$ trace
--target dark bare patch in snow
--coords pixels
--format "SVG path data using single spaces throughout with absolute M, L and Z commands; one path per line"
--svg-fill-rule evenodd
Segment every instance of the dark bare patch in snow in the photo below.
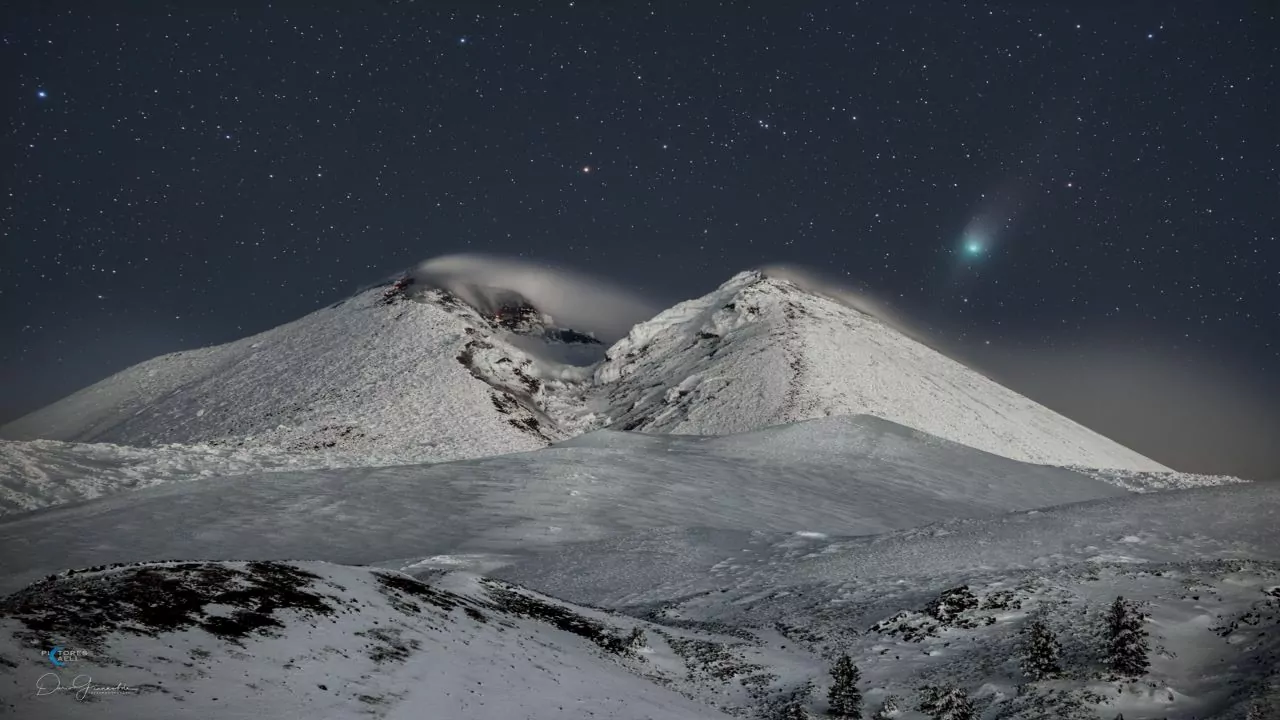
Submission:
M 359 636 L 371 640 L 364 648 L 369 658 L 378 664 L 390 662 L 402 662 L 408 659 L 412 653 L 420 649 L 421 645 L 420 641 L 414 638 L 404 638 L 401 629 L 379 627 L 355 633 Z
M 608 652 L 620 655 L 631 653 L 634 644 L 609 625 L 573 611 L 567 607 L 547 602 L 520 591 L 515 586 L 486 578 L 483 582 L 487 594 L 495 608 L 507 614 L 539 620 L 589 640 Z
M 97 647 L 108 633 L 117 632 L 154 636 L 195 626 L 223 639 L 236 642 L 254 633 L 262 634 L 284 626 L 279 614 L 285 610 L 322 615 L 334 613 L 338 600 L 313 590 L 317 575 L 280 562 L 217 563 L 185 562 L 179 563 L 145 563 L 71 571 L 43 580 L 0 600 L 0 616 L 18 619 L 40 645 L 53 645 L 56 639 L 70 639 L 89 647 Z M 210 606 L 225 608 L 214 613 Z
M 442 590 L 403 574 L 377 571 L 376 576 L 380 590 L 392 606 L 406 614 L 417 614 L 422 611 L 416 600 L 434 607 L 446 614 L 461 606 L 474 605 L 473 601 L 451 592 Z

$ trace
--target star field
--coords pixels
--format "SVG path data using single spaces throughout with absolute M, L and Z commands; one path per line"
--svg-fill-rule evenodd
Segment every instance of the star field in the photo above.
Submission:
M 1280 390 L 1280 127 L 1276 9 L 1265 3 L 1064 4 L 998 3 L 446 3 L 386 1 L 303 10 L 287 3 L 218 11 L 159 5 L 20 3 L 4 17 L 7 166 L 0 261 L 0 391 L 8 420 L 137 361 L 168 351 L 222 342 L 282 324 L 418 260 L 454 251 L 517 255 L 610 276 L 666 303 L 702 294 L 741 269 L 775 261 L 804 264 L 882 297 L 956 351 L 1029 386 L 1017 388 L 1065 410 L 1090 413 L 1019 359 L 1091 357 L 1099 342 L 1123 340 L 1126 351 L 1161 358 L 1189 376 L 1224 375 L 1255 399 Z M 1280 474 L 1280 458 L 1255 445 L 1184 457 L 1187 466 Z M 1111 408 L 1091 418 L 1119 436 L 1128 412 Z M 1192 417 L 1159 432 L 1191 434 Z

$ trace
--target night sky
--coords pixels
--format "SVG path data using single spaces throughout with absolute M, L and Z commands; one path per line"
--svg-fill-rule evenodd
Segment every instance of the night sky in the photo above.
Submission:
M 2 32 L 6 156 L 0 267 L 0 420 L 10 419 L 159 353 L 227 341 L 281 324 L 425 258 L 462 251 L 517 256 L 610 278 L 662 304 L 703 294 L 739 270 L 777 261 L 803 265 L 887 300 L 948 350 L 1043 402 L 1180 469 L 1280 477 L 1280 97 L 1277 5 L 1263 2 L 753 3 L 426 2 L 418 1 L 200 8 L 201 3 L 6 3 Z

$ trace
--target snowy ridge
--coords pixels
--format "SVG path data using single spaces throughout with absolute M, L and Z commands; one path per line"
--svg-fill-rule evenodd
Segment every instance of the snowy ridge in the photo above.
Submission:
M 274 448 L 304 452 L 329 450 L 366 452 L 410 462 L 448 460 L 529 450 L 601 427 L 662 433 L 727 434 L 834 415 L 874 415 L 988 452 L 1034 463 L 1163 472 L 1166 468 L 1003 387 L 858 310 L 787 281 L 754 271 L 739 274 L 707 296 L 680 304 L 635 327 L 597 363 L 602 346 L 592 337 L 560 327 L 518 294 L 491 288 L 471 292 L 485 301 L 473 305 L 449 291 L 418 285 L 412 277 L 374 288 L 280 328 L 222 346 L 171 354 L 135 366 L 0 429 L 5 437 L 150 446 L 178 443 Z
M 1244 483 L 1251 481 L 1232 476 L 1191 473 L 1173 471 L 1167 472 L 1158 472 L 1115 469 L 1103 469 L 1080 467 L 1069 467 L 1073 470 L 1124 489 L 1140 493 Z
M 688 475 L 671 464 L 675 461 L 714 468 L 711 477 L 719 477 L 726 468 L 750 476 L 764 469 L 792 479 L 827 472 L 834 479 L 842 473 L 863 475 L 878 462 L 917 468 L 919 487 L 943 487 L 938 483 L 954 483 L 952 492 L 968 492 L 968 502 L 982 497 L 988 491 L 968 489 L 971 472 L 991 473 L 1001 462 L 971 448 L 869 416 L 828 418 L 725 436 L 666 436 L 603 430 L 580 435 L 555 445 L 559 448 L 594 448 L 597 452 L 585 463 L 603 475 L 611 454 L 623 468 L 650 466 L 654 475 Z M 39 439 L 34 441 L 0 441 L 0 516 L 166 484 L 239 475 L 299 470 L 374 467 L 406 464 L 405 452 L 359 452 L 329 448 L 299 452 L 261 446 L 195 445 L 170 444 L 149 448 L 99 443 L 69 443 Z M 1150 492 L 1248 482 L 1239 478 L 1182 473 L 1106 470 L 1072 467 L 1067 470 L 1131 492 Z M 1010 498 L 1036 486 L 1040 477 L 1070 478 L 1062 473 L 1010 462 L 1006 466 L 1021 479 L 1014 486 L 995 485 Z M 542 467 L 550 453 L 529 460 L 530 467 Z M 1064 498 L 1054 496 L 1037 499 L 1047 502 Z M 639 485 L 651 484 L 652 478 L 637 480 Z
M 664 685 L 678 685 L 680 660 L 658 639 L 628 643 L 629 630 L 649 627 L 632 619 L 574 607 L 497 582 L 462 575 L 427 584 L 398 573 L 317 563 L 194 562 L 148 564 L 100 569 L 49 579 L 0 602 L 0 686 L 17 716 L 73 718 L 252 717 L 360 717 L 495 720 L 600 716 L 675 720 L 726 717 Z M 55 668 L 37 649 L 61 641 L 86 654 Z M 70 687 L 78 680 L 85 689 L 35 695 L 37 688 Z M 96 620 L 77 627 L 71 616 Z M 48 606 L 57 605 L 65 613 L 50 616 Z
M 976 518 L 1012 510 L 1127 495 L 1126 491 L 1064 469 L 1026 464 L 926 436 L 880 419 L 829 418 L 735 437 L 641 435 L 604 431 L 539 451 L 436 464 L 243 475 L 143 489 L 0 519 L 0 545 L 22 545 L 24 552 L 0 560 L 0 592 L 64 568 L 175 557 L 284 559 L 303 558 L 364 565 L 389 558 L 475 552 L 526 552 L 575 541 L 599 540 L 621 533 L 676 526 L 785 532 L 805 530 L 837 535 L 863 535 L 955 518 Z
M 439 291 L 423 291 L 413 297 L 394 287 L 375 288 L 276 329 L 226 345 L 166 355 L 130 368 L 4 427 L 6 437 L 153 446 L 171 443 L 202 443 L 282 449 L 303 452 L 334 450 L 396 456 L 403 462 L 452 459 L 534 449 L 564 435 L 537 407 L 545 390 L 534 377 L 534 362 L 525 352 L 504 341 L 499 327 L 474 309 Z
M 172 444 L 143 448 L 105 443 L 69 443 L 48 440 L 0 441 L 0 516 L 68 502 L 74 502 L 157 485 L 226 476 L 287 470 L 393 465 L 403 461 L 399 456 L 339 451 L 330 449 L 302 453 L 264 447 L 247 448 L 222 445 L 188 445 Z
M 1013 392 L 857 310 L 784 281 L 754 271 L 739 274 L 710 295 L 678 305 L 633 329 L 629 336 L 611 347 L 595 374 L 603 399 L 599 402 L 615 427 L 653 432 L 716 434 L 736 432 L 828 415 L 874 415 L 989 452 L 1034 463 L 1157 471 L 1169 469 Z

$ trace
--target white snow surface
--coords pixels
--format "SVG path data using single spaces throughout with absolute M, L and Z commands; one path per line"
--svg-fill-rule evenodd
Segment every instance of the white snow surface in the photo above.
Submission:
M 123 631 L 104 633 L 89 656 L 56 668 L 35 649 L 0 643 L 0 657 L 18 666 L 0 671 L 2 694 L 17 717 L 93 718 L 374 717 L 401 720 L 556 720 L 593 717 L 644 720 L 684 720 L 729 717 L 666 686 L 681 678 L 639 653 L 608 652 L 586 637 L 503 607 L 489 588 L 507 589 L 464 575 L 434 585 L 435 599 L 385 588 L 371 570 L 310 562 L 288 567 L 315 577 L 303 590 L 321 597 L 329 612 L 283 609 L 271 613 L 282 626 L 244 639 L 223 639 L 193 625 L 151 637 Z M 132 572 L 173 568 L 173 563 L 87 572 L 33 589 L 38 601 L 55 594 L 58 586 L 87 587 L 99 601 L 113 597 L 122 579 Z M 616 635 L 647 623 L 568 606 L 532 593 L 520 593 Z M 246 563 L 209 563 L 189 565 L 188 574 L 209 568 L 243 572 Z M 0 618 L 0 634 L 10 638 L 25 631 L 15 619 Z M 210 607 L 209 617 L 233 617 L 232 612 Z M 112 688 L 110 695 L 74 687 Z M 69 688 L 36 696 L 38 689 Z
M 1226 720 L 1280 692 L 1280 487 L 1254 483 L 1137 494 L 1068 469 L 1017 462 L 872 417 L 837 417 L 729 436 L 650 435 L 602 430 L 533 452 L 436 464 L 255 473 L 166 484 L 0 517 L 0 612 L 0 695 L 14 716 L 137 718 L 305 717 L 456 718 L 678 718 L 771 717 L 793 697 L 815 714 L 824 712 L 825 672 L 839 652 L 849 652 L 862 671 L 868 710 L 891 693 L 912 700 L 926 683 L 950 681 L 970 691 L 985 719 L 1107 717 Z M 1117 593 L 1148 604 L 1154 657 L 1149 675 L 1136 684 L 1109 677 L 1093 636 L 1102 611 Z M 306 587 L 334 611 L 323 614 L 296 602 L 238 600 L 215 587 L 225 572 L 244 571 L 246 561 L 283 560 L 318 577 Z M 1037 609 L 1049 610 L 1069 674 L 1058 680 L 1029 684 L 1017 666 L 1018 631 Z M 192 597 L 147 573 L 130 586 L 132 567 L 99 569 L 40 580 L 60 570 L 161 559 L 206 604 L 183 623 L 154 626 L 131 618 Z M 383 592 L 372 568 L 403 570 L 435 588 L 424 596 Z M 80 677 L 133 691 L 78 700 L 71 691 L 39 696 L 51 676 L 68 688 Z M 942 593 L 964 586 L 978 601 L 944 624 L 926 610 Z M 94 653 L 67 668 L 53 668 L 46 655 L 54 645 Z M 600 638 L 625 636 L 634 627 L 646 634 L 635 652 L 609 651 Z M 219 636 L 216 628 L 253 620 L 265 612 L 271 619 L 242 637 Z M 542 603 L 532 611 L 510 593 Z M 195 570 L 174 563 L 205 560 Z M 924 718 L 907 704 L 907 720 Z
M 1078 467 L 1070 468 L 1094 478 L 1134 492 L 1156 492 L 1166 490 L 1244 483 L 1249 481 L 1235 476 L 1213 475 L 1172 471 L 1166 472 L 1139 471 L 1119 469 L 1102 469 Z
M 992 453 L 1035 463 L 1156 471 L 1169 469 L 1024 397 L 849 306 L 755 271 L 739 274 L 707 296 L 678 305 L 641 324 L 609 350 L 606 361 L 595 371 L 606 414 L 620 428 L 657 432 L 716 434 L 737 432 L 817 417 L 853 414 L 874 415 Z
M 513 420 L 544 419 L 536 412 L 537 395 L 516 372 L 536 372 L 528 355 L 505 342 L 476 311 L 464 305 L 440 301 L 439 293 L 384 304 L 382 288 L 375 288 L 283 326 L 230 344 L 161 356 L 121 372 L 2 428 L 4 437 L 151 446 L 174 443 L 266 447 L 304 452 L 330 449 L 396 457 L 404 462 L 446 460 L 533 449 L 564 436 L 544 421 L 534 430 L 514 425 Z M 472 342 L 470 355 L 475 372 L 458 360 Z M 512 394 L 505 411 L 496 406 Z
M 823 419 L 736 436 L 667 436 L 601 431 L 535 452 L 437 464 L 242 475 L 154 487 L 17 515 L 0 524 L 0 545 L 24 549 L 0 561 L 0 591 L 64 568 L 163 558 L 319 559 L 348 564 L 365 564 L 389 558 L 468 552 L 508 552 L 670 526 L 862 535 L 938 521 L 1129 494 L 1121 489 L 1065 469 L 1022 463 L 945 441 L 873 417 Z
M 302 453 L 264 447 L 236 447 L 221 445 L 189 445 L 171 444 L 144 448 L 106 443 L 69 443 L 49 440 L 15 441 L 0 440 L 0 515 L 93 498 L 167 483 L 261 472 L 342 467 L 392 465 L 401 459 L 396 455 L 379 458 L 376 454 L 327 449 Z
M 851 307 L 783 280 L 752 271 L 739 274 L 707 296 L 680 304 L 639 325 L 608 350 L 606 358 L 592 367 L 569 365 L 564 360 L 585 361 L 581 349 L 505 333 L 476 310 L 441 292 L 412 287 L 388 305 L 378 287 L 274 330 L 222 346 L 171 354 L 137 365 L 0 429 L 3 437 L 150 446 L 170 443 L 231 445 L 304 451 L 345 450 L 391 456 L 405 463 L 459 459 L 528 450 L 601 427 L 661 433 L 726 434 L 835 415 L 874 415 L 1004 457 L 1044 464 L 1159 472 L 1166 468 L 998 384 Z
M 330 616 L 279 608 L 263 632 L 225 640 L 201 625 L 151 632 L 125 621 L 114 629 L 76 615 L 125 594 L 95 580 L 131 569 L 98 570 L 36 583 L 0 602 L 0 688 L 16 716 L 163 718 L 186 712 L 198 716 L 420 717 L 427 707 L 443 718 L 682 717 L 772 717 L 779 704 L 798 693 L 812 713 L 824 712 L 825 671 L 839 652 L 849 652 L 861 669 L 869 709 L 890 693 L 912 699 L 927 682 L 953 682 L 967 689 L 988 719 L 1108 717 L 1227 720 L 1280 691 L 1280 536 L 1280 487 L 1253 483 L 1180 491 L 1131 494 L 1064 470 L 1021 464 L 944 442 L 921 446 L 913 433 L 881 421 L 851 429 L 816 420 L 773 438 L 644 437 L 608 431 L 534 453 L 427 466 L 274 473 L 162 486 L 0 519 L 0 545 L 18 550 L 0 563 L 3 591 L 12 591 L 60 568 L 148 558 L 307 559 L 367 566 L 292 563 L 319 576 L 314 588 L 338 609 Z M 1153 649 L 1151 673 L 1137 683 L 1109 677 L 1093 636 L 1107 603 L 1118 594 L 1146 603 Z M 1030 684 L 1017 668 L 1018 630 L 1037 609 L 1047 610 L 1064 648 L 1066 677 Z M 77 674 L 139 688 L 138 694 L 100 697 L 88 707 L 69 697 L 36 697 L 36 682 L 51 671 L 69 686 Z M 861 455 L 849 477 L 818 478 L 814 465 L 770 482 L 778 466 L 751 468 L 767 456 L 790 462 L 817 447 L 851 449 L 825 472 Z M 368 566 L 406 571 L 451 596 L 454 607 L 380 592 Z M 479 573 L 527 588 L 568 615 L 524 611 L 496 600 Z M 647 641 L 635 654 L 610 653 L 583 638 L 581 617 L 601 623 L 618 637 L 639 626 Z M 926 610 L 943 592 L 964 586 L 979 603 L 940 623 Z M 966 481 L 961 466 L 919 489 L 924 464 L 958 451 L 974 471 Z M 998 502 L 1020 484 L 1026 502 L 1051 502 L 1077 495 L 1096 499 L 1006 514 Z M 44 654 L 55 643 L 96 653 L 66 671 L 52 668 Z M 716 476 L 712 457 L 726 439 L 736 453 L 763 448 Z M 211 594 L 201 620 L 238 617 Z M 166 586 L 147 581 L 146 608 L 161 602 Z M 672 476 L 705 443 L 704 464 Z M 900 529 L 858 538 L 848 532 L 894 525 Z M 24 619 L 62 618 L 52 631 Z M 661 454 L 676 455 L 670 466 L 655 464 Z M 626 453 L 645 459 L 629 469 Z
M 17 717 L 200 718 L 774 718 L 793 701 L 818 718 L 826 713 L 827 669 L 845 651 L 860 669 L 866 717 L 891 695 L 903 698 L 896 718 L 924 720 L 915 703 L 926 684 L 951 684 L 966 689 L 984 720 L 1104 718 L 1206 720 L 1280 716 L 1280 486 L 1172 472 L 997 385 L 860 312 L 776 278 L 744 272 L 716 291 L 639 325 L 595 366 L 567 365 L 579 351 L 512 334 L 438 291 L 385 300 L 379 288 L 257 337 L 146 362 L 4 428 L 6 437 L 51 439 L 0 442 L 0 611 L 0 711 Z M 1149 616 L 1151 670 L 1137 681 L 1112 676 L 1101 654 L 1102 615 L 1117 594 L 1139 602 Z M 1034 682 L 1019 668 L 1020 630 L 1041 611 L 1062 644 L 1062 677 Z M 126 690 L 77 698 L 77 678 Z M 47 655 L 54 645 L 83 654 L 57 669 Z

